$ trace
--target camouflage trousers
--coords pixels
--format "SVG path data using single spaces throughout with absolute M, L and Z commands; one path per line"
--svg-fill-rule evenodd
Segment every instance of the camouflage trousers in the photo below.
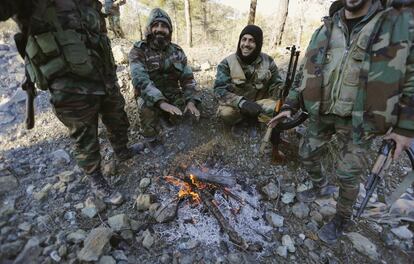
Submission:
M 350 217 L 352 214 L 352 207 L 356 200 L 359 190 L 360 178 L 368 168 L 367 151 L 371 144 L 371 139 L 363 139 L 360 143 L 355 144 L 352 139 L 352 122 L 351 118 L 345 118 L 334 115 L 323 115 L 317 120 L 311 117 L 308 128 L 304 136 L 301 140 L 299 148 L 299 154 L 304 166 L 310 175 L 311 179 L 316 186 L 326 183 L 326 178 L 323 174 L 321 167 L 321 160 L 324 154 L 329 153 L 328 144 L 331 140 L 334 134 L 336 138 L 338 154 L 335 161 L 335 170 L 339 183 L 339 197 L 337 203 L 337 213 L 345 217 Z
M 243 120 L 244 118 L 239 109 L 237 108 L 226 105 L 219 105 L 217 112 L 218 117 L 223 120 L 223 121 L 226 125 L 231 126 L 236 124 Z M 276 105 L 276 101 L 271 99 L 262 99 L 255 102 L 260 105 L 262 108 L 265 114 L 271 117 L 273 115 L 274 109 Z
M 124 38 L 124 33 L 121 27 L 120 20 L 120 16 L 118 15 L 109 15 L 108 17 L 110 29 L 112 30 L 115 36 L 115 37 L 120 38 Z
M 127 131 L 129 127 L 129 123 L 125 110 L 124 112 L 125 101 L 119 90 L 110 95 L 88 95 L 68 93 L 56 90 L 51 90 L 51 101 L 55 113 L 58 118 L 69 130 L 70 137 L 75 141 L 75 157 L 79 166 L 83 169 L 86 174 L 90 174 L 100 169 L 101 156 L 98 135 L 98 122 L 99 116 L 105 126 L 107 131 L 107 136 L 116 154 L 126 150 L 128 140 Z
M 177 124 L 179 117 L 174 116 L 167 113 L 157 107 L 151 107 L 147 105 L 143 99 L 140 96 L 137 100 L 139 119 L 141 128 L 141 132 L 144 137 L 150 138 L 158 136 L 161 129 L 160 123 L 161 119 L 163 119 L 172 124 Z M 169 103 L 174 105 L 179 108 L 183 111 L 185 106 L 184 99 L 180 98 L 169 100 Z

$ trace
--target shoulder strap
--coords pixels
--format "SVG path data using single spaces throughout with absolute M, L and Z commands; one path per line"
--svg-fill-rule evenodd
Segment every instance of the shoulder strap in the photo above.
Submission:
M 246 77 L 240 64 L 238 60 L 237 59 L 236 54 L 229 55 L 226 59 L 230 69 L 230 75 L 233 81 L 233 82 L 237 83 L 238 82 L 242 82 L 246 81 Z

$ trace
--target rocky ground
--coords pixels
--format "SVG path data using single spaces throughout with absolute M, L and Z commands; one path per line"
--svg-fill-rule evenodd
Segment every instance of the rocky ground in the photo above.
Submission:
M 215 116 L 217 103 L 213 97 L 211 87 L 215 72 L 215 66 L 229 51 L 221 49 L 189 50 L 189 59 L 196 70 L 195 75 L 200 84 L 200 93 L 203 99 L 203 112 L 200 121 L 185 119 L 177 127 L 163 130 L 166 153 L 159 157 L 146 148 L 141 154 L 122 164 L 116 163 L 103 126 L 99 129 L 104 172 L 111 184 L 125 195 L 127 201 L 118 207 L 108 206 L 91 196 L 87 182 L 74 160 L 70 141 L 67 137 L 66 130 L 53 114 L 48 99 L 48 92 L 40 92 L 36 100 L 36 127 L 29 131 L 24 128 L 25 96 L 19 87 L 24 74 L 23 64 L 16 51 L 9 35 L 4 33 L 0 43 L 0 263 L 78 263 L 90 261 L 100 263 L 322 263 L 413 263 L 413 218 L 412 187 L 407 192 L 407 210 L 397 215 L 388 214 L 388 209 L 372 203 L 371 217 L 359 221 L 336 244 L 328 245 L 318 240 L 316 232 L 335 212 L 335 199 L 320 200 L 311 204 L 299 203 L 295 197 L 297 192 L 307 188 L 305 172 L 296 161 L 297 136 L 293 133 L 287 135 L 291 142 L 291 147 L 285 149 L 291 160 L 287 165 L 272 165 L 268 154 L 261 158 L 258 151 L 263 130 L 246 129 L 240 137 L 235 137 L 219 123 Z M 237 196 L 231 196 L 220 186 L 212 187 L 216 192 L 211 192 L 224 219 L 250 247 L 241 248 L 229 239 L 228 233 L 220 227 L 215 216 L 203 203 L 197 204 L 189 198 L 178 199 L 179 187 L 166 180 L 165 176 L 181 177 L 190 173 L 212 175 L 235 181 L 228 190 Z M 112 45 L 118 64 L 119 82 L 127 102 L 127 112 L 131 122 L 129 134 L 131 144 L 142 141 L 136 107 L 130 87 L 126 57 L 131 43 L 115 40 Z M 408 160 L 404 159 L 392 167 L 386 181 L 386 195 L 396 186 L 406 171 L 410 170 Z M 327 174 L 331 174 L 332 162 L 325 162 Z M 377 211 L 382 212 L 379 217 L 373 217 Z M 335 156 L 333 150 L 331 154 L 327 160 Z M 373 153 L 378 146 L 374 144 Z

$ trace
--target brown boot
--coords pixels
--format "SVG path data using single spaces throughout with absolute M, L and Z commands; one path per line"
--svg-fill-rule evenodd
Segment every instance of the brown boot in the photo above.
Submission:
M 122 194 L 116 191 L 112 190 L 112 189 L 107 182 L 100 171 L 97 171 L 87 176 L 90 180 L 92 192 L 99 198 L 102 199 L 105 203 L 110 204 L 118 205 L 122 203 L 123 202 L 123 198 Z
M 329 244 L 334 243 L 336 243 L 337 239 L 344 234 L 342 232 L 352 225 L 352 221 L 347 217 L 342 216 L 338 214 L 336 214 L 331 220 L 331 221 L 324 225 L 318 232 L 318 237 L 324 242 Z
M 134 156 L 137 155 L 143 151 L 145 147 L 143 143 L 136 143 L 129 147 L 124 149 L 115 151 L 115 154 L 116 158 L 119 162 L 123 162 L 130 159 Z
M 332 185 L 329 185 L 327 181 L 321 186 L 315 184 L 313 188 L 297 193 L 297 198 L 300 202 L 309 203 L 313 202 L 314 201 L 319 198 L 327 198 L 331 195 L 336 191 L 336 187 Z

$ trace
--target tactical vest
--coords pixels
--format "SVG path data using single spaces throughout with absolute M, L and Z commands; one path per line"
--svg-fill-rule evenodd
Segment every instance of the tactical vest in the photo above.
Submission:
M 255 101 L 269 97 L 267 89 L 264 89 L 265 85 L 271 78 L 270 65 L 270 61 L 261 55 L 261 61 L 254 65 L 255 69 L 251 77 L 247 79 L 240 63 L 237 58 L 236 54 L 232 54 L 226 58 L 228 64 L 230 69 L 230 74 L 232 81 L 234 87 L 232 92 L 236 94 L 244 97 L 249 100 L 253 100 Z
M 333 114 L 344 117 L 351 116 L 358 91 L 360 88 L 360 75 L 362 64 L 366 54 L 370 37 L 378 20 L 381 16 L 381 12 L 373 17 L 350 41 L 349 46 L 343 32 L 342 25 L 333 24 L 332 33 L 329 43 L 329 49 L 326 56 L 323 68 L 323 76 L 322 97 L 320 109 L 321 113 L 328 114 Z
M 100 11 L 101 5 L 98 0 L 46 0 L 42 1 L 38 1 L 33 11 L 30 21 L 28 42 L 26 48 L 26 67 L 32 81 L 36 82 L 38 88 L 43 89 L 48 89 L 51 82 L 56 78 L 66 76 L 70 76 L 76 79 L 81 79 L 95 81 L 103 81 L 107 88 L 113 87 L 116 79 L 115 70 L 116 68 L 111 49 L 110 42 L 105 33 L 104 19 Z

